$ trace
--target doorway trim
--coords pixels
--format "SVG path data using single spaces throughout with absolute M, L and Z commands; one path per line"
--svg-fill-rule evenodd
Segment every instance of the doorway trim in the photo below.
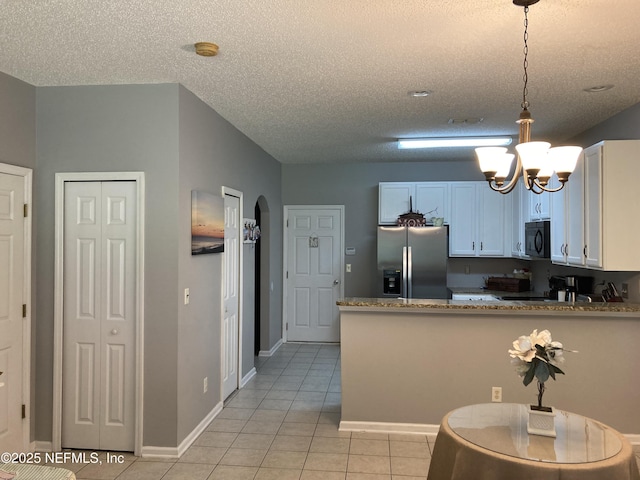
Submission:
M 24 452 L 33 451 L 30 444 L 31 406 L 31 347 L 32 303 L 31 276 L 32 262 L 32 225 L 33 211 L 32 192 L 33 170 L 29 168 L 4 163 L 0 163 L 0 173 L 18 176 L 23 178 L 24 198 L 22 199 L 28 210 L 24 220 L 24 236 L 23 241 L 24 251 L 22 297 L 22 302 L 27 305 L 26 314 L 23 320 L 22 341 L 22 400 L 25 406 L 25 417 L 22 424 L 22 446 Z
M 136 275 L 135 282 L 136 294 L 135 385 L 135 412 L 134 455 L 139 456 L 142 450 L 143 432 L 143 397 L 144 375 L 144 278 L 145 177 L 144 172 L 75 172 L 71 173 L 55 173 L 55 254 L 54 301 L 54 341 L 53 376 L 53 406 L 52 451 L 61 451 L 62 438 L 62 388 L 63 326 L 64 269 L 64 183 L 69 182 L 130 181 L 136 182 L 137 219 L 136 236 Z
M 243 208 L 244 203 L 243 196 L 243 192 L 223 185 L 221 189 L 223 200 L 226 195 L 234 196 L 239 199 L 238 222 L 239 233 L 238 264 L 238 346 L 237 350 L 238 354 L 237 365 L 237 381 L 238 389 L 242 388 L 246 382 L 243 383 L 242 368 L 242 347 L 243 343 L 242 339 L 243 333 L 243 263 L 243 224 L 244 213 Z M 225 401 L 222 385 L 222 370 L 221 373 L 221 379 L 220 390 L 221 402 Z M 224 348 L 221 348 L 221 370 L 224 363 Z M 221 309 L 225 309 L 222 301 L 221 303 Z M 222 338 L 221 347 L 225 344 Z M 221 316 L 225 313 L 221 312 Z

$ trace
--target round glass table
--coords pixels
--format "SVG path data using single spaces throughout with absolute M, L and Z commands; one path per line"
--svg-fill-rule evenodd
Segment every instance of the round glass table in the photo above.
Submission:
M 472 478 L 476 480 L 537 479 L 589 480 L 593 479 L 640 480 L 640 475 L 630 443 L 617 431 L 595 420 L 565 411 L 556 410 L 555 422 L 556 438 L 530 434 L 527 431 L 528 408 L 525 404 L 491 403 L 462 407 L 447 414 L 443 420 L 436 440 L 429 472 L 429 480 L 459 480 Z

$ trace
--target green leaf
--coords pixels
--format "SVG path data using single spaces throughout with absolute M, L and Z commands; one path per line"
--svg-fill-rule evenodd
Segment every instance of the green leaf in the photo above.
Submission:
M 535 375 L 535 366 L 532 362 L 531 364 L 523 379 L 523 383 L 526 387 L 527 386 L 531 383 Z
M 561 369 L 556 366 L 552 364 L 549 364 L 549 366 L 553 371 L 554 373 L 563 374 L 565 373 L 561 370 Z M 555 377 L 554 378 L 555 380 Z
M 547 381 L 550 375 L 549 369 L 547 366 L 548 364 L 544 362 L 540 361 L 538 361 L 536 366 L 535 369 L 535 376 L 538 380 L 539 382 L 543 383 Z

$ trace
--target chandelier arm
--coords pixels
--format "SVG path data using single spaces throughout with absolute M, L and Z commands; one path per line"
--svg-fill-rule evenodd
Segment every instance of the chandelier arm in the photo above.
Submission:
M 538 179 L 534 179 L 534 183 L 541 191 L 535 193 L 541 193 L 545 192 L 554 193 L 559 191 L 562 190 L 565 185 L 565 182 L 562 182 L 560 186 L 555 188 L 549 188 L 540 184 L 537 180 Z
M 504 194 L 508 194 L 512 192 L 515 188 L 519 180 L 520 172 L 522 169 L 521 161 L 518 155 L 516 155 L 516 164 L 513 175 L 507 184 L 500 187 L 494 186 L 491 181 L 489 184 L 490 188 L 494 191 Z

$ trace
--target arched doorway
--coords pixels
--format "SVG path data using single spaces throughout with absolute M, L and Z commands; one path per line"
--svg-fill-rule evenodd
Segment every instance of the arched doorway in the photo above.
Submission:
M 255 276 L 255 306 L 254 323 L 255 321 L 254 355 L 257 356 L 262 352 L 269 351 L 269 317 L 270 307 L 269 284 L 269 258 L 270 216 L 268 203 L 264 196 L 260 196 L 255 205 L 255 209 L 254 213 L 257 225 L 261 228 L 261 237 L 256 241 Z

